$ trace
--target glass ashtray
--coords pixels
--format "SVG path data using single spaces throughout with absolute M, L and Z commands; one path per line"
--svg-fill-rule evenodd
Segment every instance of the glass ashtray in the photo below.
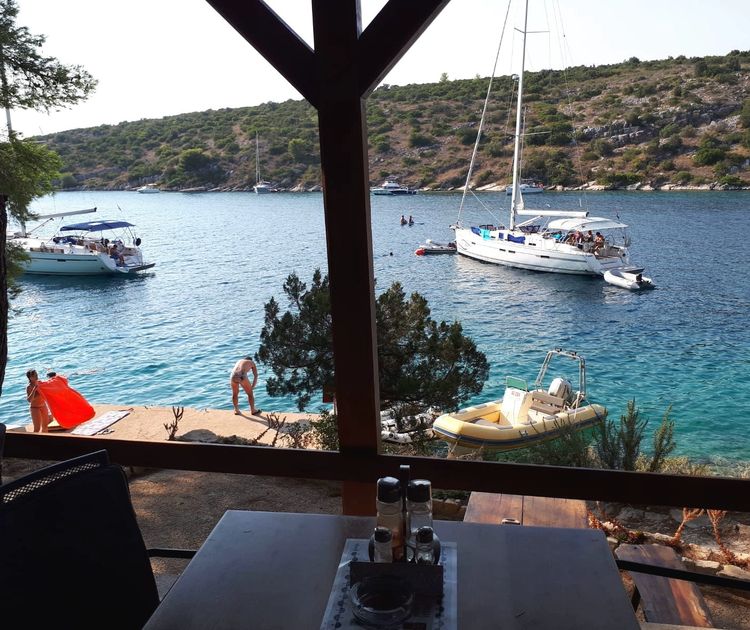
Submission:
M 357 620 L 370 627 L 387 628 L 397 625 L 406 620 L 411 615 L 414 598 L 414 593 L 405 580 L 397 577 L 384 575 L 366 578 L 351 587 L 349 594 L 352 604 L 352 611 Z

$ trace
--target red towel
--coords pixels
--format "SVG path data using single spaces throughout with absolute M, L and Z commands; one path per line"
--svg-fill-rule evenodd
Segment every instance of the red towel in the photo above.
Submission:
M 77 391 L 69 387 L 67 379 L 59 374 L 46 381 L 38 381 L 37 385 L 39 390 L 43 395 L 53 415 L 60 425 L 65 428 L 71 428 L 94 417 L 95 411 L 85 398 Z

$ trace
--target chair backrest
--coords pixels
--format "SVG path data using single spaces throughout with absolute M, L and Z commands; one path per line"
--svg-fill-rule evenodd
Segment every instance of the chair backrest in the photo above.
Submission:
M 6 425 L 0 422 L 0 484 L 2 484 L 2 460 L 3 456 L 4 444 L 6 429 Z
M 109 463 L 106 451 L 99 451 L 45 468 L 0 487 L 0 617 L 3 627 L 29 627 L 88 628 L 141 628 L 159 603 L 158 593 L 143 539 L 133 510 L 126 478 L 121 467 Z

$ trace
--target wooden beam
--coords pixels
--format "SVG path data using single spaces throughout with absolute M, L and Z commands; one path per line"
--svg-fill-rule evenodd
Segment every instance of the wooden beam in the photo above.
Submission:
M 142 442 L 104 438 L 41 434 L 10 431 L 6 435 L 5 456 L 47 460 L 62 460 L 104 448 L 108 450 L 112 460 L 121 464 L 159 468 L 357 482 L 374 486 L 377 478 L 387 475 L 398 476 L 400 464 L 410 464 L 412 477 L 431 479 L 435 488 L 552 497 L 614 501 L 634 504 L 721 509 L 750 512 L 750 480 L 719 477 L 700 477 L 474 461 L 448 460 L 432 458 L 358 454 L 343 454 L 321 451 L 174 442 Z
M 263 0 L 206 0 L 210 5 L 277 70 L 281 73 L 308 102 L 317 107 L 320 83 L 316 80 L 314 52 Z M 249 68 L 243 73 L 247 81 L 252 81 L 252 75 Z
M 361 22 L 358 0 L 313 0 L 313 23 L 316 46 L 317 77 L 324 88 L 320 93 L 318 102 L 321 161 L 333 330 L 335 382 L 340 451 L 344 455 L 372 457 L 378 453 L 380 443 L 379 398 L 369 182 L 365 106 L 359 92 L 357 53 Z M 357 486 L 345 486 L 342 493 L 344 514 L 371 513 L 373 497 L 358 496 Z
M 449 2 L 449 0 L 389 0 L 361 35 L 359 46 L 359 55 L 360 94 L 364 97 L 369 95 Z

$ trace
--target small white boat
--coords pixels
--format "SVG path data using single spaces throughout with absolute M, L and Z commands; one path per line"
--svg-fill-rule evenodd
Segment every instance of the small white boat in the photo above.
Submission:
M 533 387 L 529 388 L 524 380 L 512 377 L 506 378 L 506 388 L 502 399 L 462 409 L 457 412 L 443 414 L 434 421 L 432 428 L 434 436 L 449 443 L 457 454 L 480 448 L 490 451 L 505 451 L 523 448 L 557 438 L 565 431 L 572 430 L 577 431 L 587 429 L 604 420 L 608 410 L 602 405 L 589 403 L 586 398 L 585 359 L 574 352 L 555 349 L 548 352 Z M 574 391 L 570 381 L 561 377 L 554 378 L 546 389 L 543 384 L 550 362 L 557 356 L 565 357 L 578 363 L 579 390 Z
M 269 182 L 260 181 L 252 188 L 256 194 L 264 194 L 274 192 L 273 188 Z
M 396 420 L 392 409 L 381 411 L 381 437 L 382 441 L 396 444 L 411 444 L 420 435 L 428 437 L 432 437 L 430 425 L 438 414 L 432 407 L 425 412 L 415 415 L 408 415 L 401 419 L 400 422 Z
M 519 188 L 520 192 L 525 195 L 530 194 L 540 193 L 544 192 L 544 188 L 541 184 L 531 183 L 520 183 Z M 513 191 L 513 185 L 506 186 L 506 195 L 512 195 Z
M 605 281 L 610 284 L 633 291 L 637 291 L 656 288 L 651 278 L 643 276 L 644 268 L 627 267 L 617 269 L 607 270 L 603 275 Z
M 147 184 L 137 189 L 137 192 L 143 194 L 151 194 L 158 193 L 161 191 L 152 184 Z
M 371 191 L 373 195 L 416 195 L 418 190 L 410 189 L 401 185 L 397 182 L 393 180 L 386 180 L 380 187 L 372 188 Z
M 8 242 L 19 246 L 29 258 L 23 264 L 23 272 L 27 274 L 72 276 L 91 275 L 133 275 L 156 266 L 154 262 L 145 262 L 140 248 L 141 240 L 132 230 L 135 226 L 129 222 L 118 220 L 101 220 L 61 226 L 57 234 L 51 237 L 31 236 L 22 224 L 20 232 L 7 235 Z M 96 212 L 95 208 L 86 210 L 39 216 L 38 219 L 50 219 L 78 214 Z M 46 222 L 36 228 L 42 227 Z
M 415 250 L 415 254 L 419 256 L 427 255 L 448 254 L 453 254 L 457 251 L 455 242 L 443 243 L 436 242 L 429 239 L 427 239 L 426 243 L 420 246 Z
M 275 192 L 270 183 L 261 179 L 259 163 L 259 143 L 258 134 L 256 131 L 256 183 L 253 187 L 254 192 L 257 194 L 265 194 Z

